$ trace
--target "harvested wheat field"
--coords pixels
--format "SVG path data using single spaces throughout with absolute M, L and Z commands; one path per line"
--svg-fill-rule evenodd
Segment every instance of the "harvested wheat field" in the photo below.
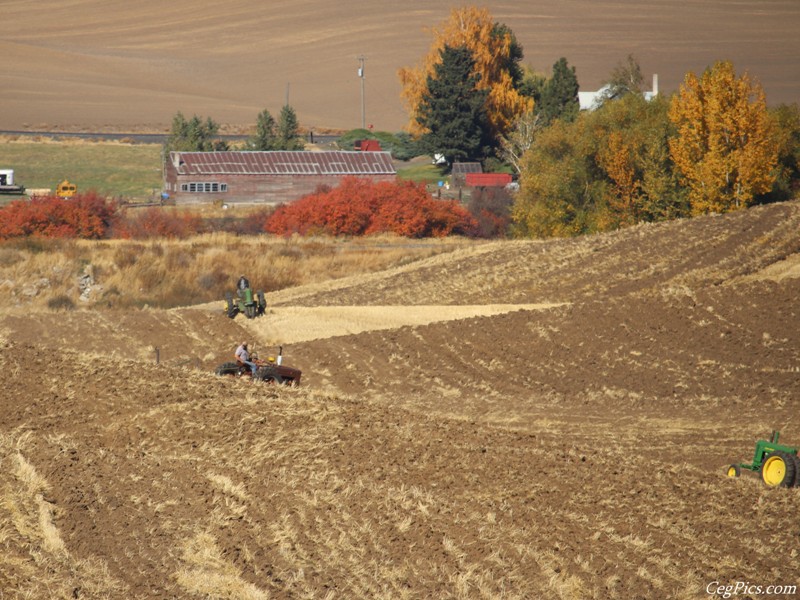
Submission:
M 794 201 L 727 215 L 647 226 L 575 240 L 496 242 L 462 246 L 382 271 L 268 293 L 268 314 L 259 320 L 227 319 L 220 304 L 158 310 L 5 313 L 0 319 L 0 596 L 4 598 L 558 598 L 721 598 L 727 585 L 782 586 L 782 597 L 796 597 L 800 584 L 800 488 L 766 488 L 752 472 L 731 480 L 724 474 L 728 463 L 751 460 L 755 441 L 779 429 L 783 443 L 800 445 L 800 203 Z M 285 363 L 303 369 L 303 386 L 288 388 L 214 376 L 213 371 L 243 338 L 264 350 L 283 343 Z
M 419 64 L 431 46 L 431 30 L 446 20 L 451 9 L 467 3 L 376 0 L 356 3 L 313 0 L 232 1 L 188 0 L 123 2 L 119 0 L 6 0 L 2 5 L 0 92 L 0 130 L 167 131 L 176 112 L 209 116 L 235 130 L 254 126 L 258 114 L 267 107 L 274 116 L 287 101 L 296 111 L 301 126 L 317 131 L 374 125 L 377 130 L 398 131 L 409 118 L 400 98 L 399 68 Z M 632 53 L 638 60 L 648 85 L 657 73 L 661 93 L 674 93 L 689 70 L 698 74 L 718 60 L 727 60 L 762 83 L 771 104 L 800 102 L 800 80 L 797 59 L 800 54 L 800 4 L 795 0 L 672 0 L 668 2 L 637 0 L 540 0 L 536 2 L 488 0 L 477 4 L 488 8 L 495 19 L 509 26 L 524 49 L 524 63 L 549 76 L 556 60 L 564 56 L 575 69 L 582 91 L 598 90 L 614 68 Z M 364 80 L 358 76 L 359 56 L 365 56 Z

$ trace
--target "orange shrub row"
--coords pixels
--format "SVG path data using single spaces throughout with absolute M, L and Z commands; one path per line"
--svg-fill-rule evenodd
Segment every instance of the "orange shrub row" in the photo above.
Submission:
M 162 210 L 156 207 L 139 210 L 121 211 L 116 203 L 91 191 L 66 199 L 50 196 L 14 201 L 0 209 L 0 239 L 24 237 L 103 239 L 114 238 L 130 239 L 167 238 L 184 238 L 204 231 L 206 227 L 202 218 L 196 215 Z
M 392 233 L 409 238 L 442 237 L 449 235 L 473 235 L 478 225 L 470 213 L 454 201 L 435 200 L 428 194 L 423 185 L 410 182 L 378 182 L 352 177 L 345 178 L 339 186 L 333 189 L 324 188 L 291 204 L 280 206 L 265 223 L 264 230 L 273 234 L 310 233 L 323 233 L 331 235 L 366 235 L 378 233 Z
M 256 213 L 242 223 L 214 222 L 188 212 L 165 210 L 160 207 L 120 209 L 116 203 L 89 191 L 67 200 L 54 197 L 35 197 L 29 201 L 17 200 L 0 209 L 0 239 L 33 236 L 52 238 L 121 239 L 182 238 L 212 230 L 235 228 L 237 233 L 256 233 L 262 231 L 277 234 L 321 234 L 358 236 L 384 232 L 412 238 L 441 237 L 449 235 L 477 235 L 478 229 L 477 220 L 455 201 L 434 200 L 426 191 L 423 185 L 406 182 L 378 182 L 348 177 L 336 189 L 322 188 L 315 193 L 291 204 L 281 206 L 271 214 L 267 211 Z
M 30 201 L 22 200 L 13 201 L 0 209 L 0 239 L 5 239 L 35 235 L 51 238 L 74 238 L 99 239 L 107 237 L 110 229 L 117 219 L 117 205 L 93 192 L 78 195 L 67 201 L 54 197 L 34 197 Z

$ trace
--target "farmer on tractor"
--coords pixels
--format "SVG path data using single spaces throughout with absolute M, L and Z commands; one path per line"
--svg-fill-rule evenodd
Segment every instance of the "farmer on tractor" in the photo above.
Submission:
M 248 280 L 243 273 L 239 279 L 237 285 L 237 292 L 240 297 L 242 297 L 245 291 L 250 288 L 250 284 Z
M 235 353 L 235 357 L 238 362 L 250 368 L 252 376 L 255 376 L 256 372 L 258 368 L 255 362 L 251 362 L 247 342 L 242 342 L 240 346 L 236 349 Z

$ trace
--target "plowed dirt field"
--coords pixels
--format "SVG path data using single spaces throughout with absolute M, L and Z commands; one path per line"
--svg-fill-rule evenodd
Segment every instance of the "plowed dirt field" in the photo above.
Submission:
M 724 475 L 727 464 L 751 460 L 755 441 L 779 429 L 783 443 L 800 445 L 800 203 L 794 202 L 574 240 L 499 242 L 466 247 L 381 272 L 267 294 L 268 315 L 253 321 L 225 318 L 221 303 L 163 311 L 0 313 L 0 598 L 713 598 L 739 582 L 773 591 L 771 597 L 798 597 L 800 588 L 800 488 L 767 489 L 752 472 L 731 480 Z M 263 355 L 282 344 L 285 363 L 303 370 L 303 386 L 293 389 L 214 376 L 213 369 L 246 339 Z
M 400 97 L 399 69 L 422 63 L 432 44 L 432 29 L 441 29 L 452 8 L 464 6 L 464 2 L 412 0 L 346 3 L 317 0 L 240 0 L 221 2 L 214 0 L 139 0 L 135 2 L 101 0 L 4 0 L 0 41 L 0 130 L 115 132 L 167 132 L 176 112 L 210 118 L 238 133 L 252 131 L 259 113 L 266 108 L 276 117 L 284 104 L 292 105 L 302 126 L 319 134 L 329 129 L 346 130 L 364 126 L 395 133 L 408 124 L 408 112 Z M 731 60 L 740 75 L 746 72 L 763 85 L 770 105 L 800 101 L 800 80 L 797 59 L 800 54 L 800 4 L 795 0 L 672 0 L 663 3 L 650 0 L 487 0 L 476 5 L 489 9 L 493 19 L 510 27 L 524 52 L 523 63 L 542 74 L 551 74 L 553 64 L 564 56 L 575 69 L 582 91 L 598 90 L 630 53 L 639 61 L 648 91 L 656 73 L 661 94 L 675 93 L 688 71 L 698 75 L 719 60 Z M 359 57 L 365 57 L 363 78 L 358 76 Z

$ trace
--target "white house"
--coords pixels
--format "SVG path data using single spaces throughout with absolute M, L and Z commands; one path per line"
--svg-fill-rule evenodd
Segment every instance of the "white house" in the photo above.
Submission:
M 580 110 L 595 110 L 600 107 L 603 103 L 611 97 L 611 87 L 608 83 L 599 90 L 591 92 L 578 92 L 578 97 L 580 106 Z M 653 80 L 652 91 L 642 93 L 646 101 L 650 101 L 657 96 L 659 92 L 658 87 L 658 75 L 654 73 Z

